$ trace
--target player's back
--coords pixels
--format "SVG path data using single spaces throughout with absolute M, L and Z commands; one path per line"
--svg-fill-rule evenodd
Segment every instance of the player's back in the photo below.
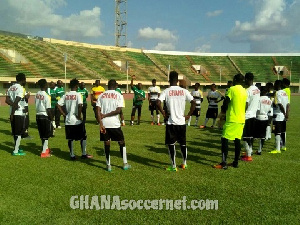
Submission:
M 97 101 L 96 106 L 100 107 L 101 111 L 101 114 L 107 114 L 115 110 L 120 107 L 123 107 L 123 96 L 118 92 L 114 90 L 107 90 L 99 96 Z M 116 128 L 120 127 L 121 123 L 120 125 L 119 115 L 114 115 L 114 116 L 103 118 L 102 123 L 103 121 L 103 125 L 107 128 Z
M 258 109 L 256 118 L 259 120 L 268 120 L 268 115 L 272 108 L 272 103 L 271 99 L 267 96 L 260 96 L 259 105 L 259 111 Z
M 43 115 L 47 116 L 47 108 L 50 108 L 51 106 L 51 97 L 44 91 L 38 91 L 35 96 L 35 100 L 36 112 L 37 115 Z
M 251 118 L 257 117 L 256 116 L 256 115 L 259 105 L 260 94 L 260 90 L 254 85 L 252 85 L 248 88 L 247 89 L 247 93 L 248 97 L 247 98 L 248 106 L 246 112 L 246 119 Z
M 18 107 L 15 112 L 15 115 L 23 115 L 24 107 L 25 106 L 24 101 L 24 94 L 25 94 L 23 86 L 19 85 L 21 84 L 15 83 L 17 84 L 13 84 L 7 91 L 7 94 L 12 102 L 15 102 L 16 98 L 19 97 L 22 99 L 18 102 Z
M 288 96 L 286 92 L 282 90 L 278 90 L 280 91 L 276 91 L 275 95 L 275 99 L 274 101 L 275 105 L 273 113 L 276 115 L 274 119 L 276 121 L 284 121 L 284 115 L 281 110 L 279 106 L 280 103 L 282 105 L 285 112 L 286 112 L 287 106 L 289 103 L 289 101 Z
M 186 102 L 184 101 L 189 101 L 193 100 L 193 98 L 189 91 L 185 89 L 178 86 L 171 86 L 163 91 L 161 95 L 162 99 L 165 100 L 166 105 L 169 113 L 170 115 L 168 122 L 168 124 L 182 125 L 185 124 L 185 120 L 184 115 Z
M 119 102 L 122 98 L 121 94 L 118 92 L 114 90 L 107 90 L 98 97 L 98 99 L 101 105 L 101 110 L 102 114 L 106 114 L 116 110 L 119 106 L 118 107 Z

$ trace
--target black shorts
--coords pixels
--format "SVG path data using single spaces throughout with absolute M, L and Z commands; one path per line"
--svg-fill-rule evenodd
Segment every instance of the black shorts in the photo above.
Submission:
M 269 120 L 257 120 L 256 118 L 255 123 L 255 127 L 254 138 L 256 138 L 265 139 L 266 135 L 266 129 L 268 125 Z
M 85 124 L 83 123 L 76 125 L 65 125 L 65 129 L 66 137 L 67 140 L 85 140 L 87 137 L 86 133 Z
M 193 111 L 192 116 L 200 117 L 198 116 L 200 116 L 200 110 L 201 109 L 197 108 Z
M 186 145 L 186 125 L 168 125 L 167 123 L 166 127 L 165 144 L 167 145 L 174 144 L 177 142 L 181 144 L 179 145 Z
M 276 135 L 277 134 L 285 133 L 286 131 L 286 121 L 273 121 L 273 129 L 272 129 L 274 134 Z
M 24 115 L 25 116 L 18 115 L 14 115 L 13 117 L 13 121 L 11 121 L 11 123 L 12 135 L 19 136 L 20 136 L 24 135 L 26 128 L 25 129 L 26 116 Z
M 206 113 L 206 118 L 213 118 L 213 119 L 217 118 L 218 114 L 218 108 L 208 108 L 207 112 Z
M 41 139 L 48 139 L 53 136 L 53 127 L 52 122 L 53 121 L 49 120 L 48 116 L 42 115 L 36 115 L 36 121 L 39 133 Z
M 249 118 L 251 119 L 246 119 L 245 122 L 245 124 L 243 132 L 243 138 L 252 138 L 254 137 L 255 129 L 255 124 L 256 118 Z
M 138 116 L 141 116 L 141 113 L 142 105 L 133 105 L 132 110 L 131 116 L 135 116 L 136 108 L 138 111 Z
M 105 134 L 101 133 L 100 134 L 100 141 L 110 141 L 108 140 L 115 141 L 124 141 L 124 137 L 123 133 L 121 129 L 121 127 L 117 128 L 106 128 L 106 132 Z
M 154 101 L 150 100 L 149 105 L 149 111 L 153 111 L 156 110 L 157 112 L 156 100 L 152 100 Z

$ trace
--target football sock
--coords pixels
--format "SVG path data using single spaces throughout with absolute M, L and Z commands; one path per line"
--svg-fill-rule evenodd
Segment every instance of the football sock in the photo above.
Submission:
M 46 153 L 46 151 L 48 148 L 48 140 L 42 140 L 43 148 L 42 153 Z
M 249 146 L 250 148 L 250 157 L 252 155 L 253 149 L 253 145 L 254 139 L 252 138 L 251 137 Z
M 171 158 L 171 162 L 174 169 L 176 166 L 175 158 L 176 154 L 175 148 L 175 144 L 170 144 L 172 145 L 168 145 L 170 158 Z
M 86 155 L 86 141 L 87 143 L 86 138 L 85 140 L 81 140 L 80 143 L 81 143 L 82 155 Z
M 286 132 L 282 133 L 281 133 L 282 147 L 285 147 L 286 145 Z
M 266 139 L 271 139 L 271 126 L 267 126 L 266 133 Z
M 239 158 L 240 158 L 241 146 L 240 139 L 235 138 L 237 139 L 234 140 L 235 148 L 235 156 L 234 161 L 237 162 L 238 162 Z M 227 142 L 228 143 L 228 139 Z M 228 144 L 226 145 L 228 146 Z
M 106 164 L 109 165 L 110 165 L 110 145 L 104 145 L 105 150 Z
M 249 144 L 250 140 L 248 138 L 245 142 L 244 140 L 244 146 L 246 151 L 246 155 L 248 156 L 252 156 L 251 155 L 250 142 Z
M 18 136 L 14 136 L 15 142 L 15 147 L 13 152 L 16 153 L 18 153 L 20 145 L 21 140 L 21 136 L 19 134 Z
M 280 134 L 276 134 L 275 138 L 275 142 L 276 150 L 279 151 L 280 151 L 280 141 L 281 139 Z
M 125 144 L 120 144 L 120 152 L 123 159 L 123 163 L 126 164 L 127 164 L 127 157 L 126 148 Z
M 199 125 L 198 124 L 199 118 L 199 116 L 196 117 L 195 126 Z M 191 118 L 191 117 L 190 116 L 190 118 Z
M 258 152 L 261 153 L 262 151 L 263 146 L 265 141 L 265 139 L 260 139 L 259 142 L 259 147 Z
M 71 157 L 75 157 L 74 153 L 73 144 L 73 140 L 68 140 L 68 146 L 70 151 L 70 155 Z
M 160 114 L 157 114 L 157 123 L 160 123 Z
M 204 126 L 206 126 L 207 122 L 208 122 L 209 118 L 205 118 Z
M 154 122 L 154 117 L 155 116 L 151 115 L 151 120 L 154 124 L 155 120 Z
M 190 125 L 192 118 L 191 116 L 188 120 L 188 125 Z
M 228 139 L 224 138 L 221 138 L 221 142 L 222 146 L 221 148 L 222 152 L 222 163 L 226 163 L 227 159 L 228 151 Z
M 180 146 L 181 148 L 181 152 L 183 160 L 183 164 L 186 165 L 187 155 L 187 149 L 186 145 L 182 145 Z
M 216 120 L 216 118 L 214 118 L 213 121 L 213 125 L 211 126 L 215 126 Z

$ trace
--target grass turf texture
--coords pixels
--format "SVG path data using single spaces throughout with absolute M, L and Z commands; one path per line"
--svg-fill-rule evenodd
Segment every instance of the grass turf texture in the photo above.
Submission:
M 30 106 L 30 112 L 31 124 L 29 134 L 35 138 L 31 140 L 22 140 L 21 147 L 28 154 L 23 157 L 12 157 L 13 142 L 8 121 L 8 106 L 1 106 L 0 132 L 1 137 L 0 150 L 0 168 L 1 172 L 0 181 L 0 224 L 7 224 L 155 224 L 171 224 L 182 223 L 187 224 L 220 223 L 247 224 L 251 223 L 278 224 L 297 224 L 299 220 L 299 146 L 298 133 L 300 124 L 300 97 L 292 97 L 291 115 L 287 125 L 288 132 L 287 139 L 287 151 L 277 155 L 267 154 L 268 150 L 274 150 L 274 138 L 266 143 L 262 156 L 254 156 L 253 162 L 241 162 L 238 169 L 230 167 L 227 171 L 214 169 L 210 166 L 220 162 L 220 130 L 207 128 L 203 130 L 192 127 L 187 127 L 188 164 L 189 169 L 176 172 L 165 171 L 164 167 L 169 165 L 169 157 L 167 149 L 164 145 L 164 126 L 150 126 L 150 113 L 146 104 L 143 108 L 141 125 L 129 126 L 129 122 L 131 107 L 131 101 L 126 102 L 127 107 L 123 110 L 126 118 L 126 126 L 122 128 L 125 136 L 129 162 L 132 166 L 132 170 L 126 171 L 121 170 L 122 162 L 117 143 L 112 143 L 111 148 L 112 173 L 105 171 L 105 159 L 103 155 L 103 144 L 99 140 L 99 130 L 94 121 L 92 107 L 88 106 L 88 121 L 86 126 L 88 137 L 87 153 L 94 155 L 94 159 L 86 160 L 70 161 L 68 148 L 65 138 L 64 129 L 57 130 L 55 138 L 49 140 L 49 145 L 54 154 L 51 158 L 40 159 L 41 143 L 35 123 L 35 113 L 34 106 Z M 72 195 L 118 195 L 122 199 L 146 200 L 161 199 L 181 199 L 185 195 L 188 200 L 197 199 L 204 199 L 218 200 L 218 210 L 128 210 L 72 210 L 69 205 L 70 199 Z M 207 104 L 204 100 L 199 126 L 204 120 Z M 81 156 L 80 143 L 75 142 L 75 152 L 77 156 Z M 177 164 L 181 164 L 181 156 L 178 145 L 177 150 Z M 233 155 L 233 143 L 230 143 L 230 150 L 231 162 Z M 212 121 L 208 122 L 209 127 Z

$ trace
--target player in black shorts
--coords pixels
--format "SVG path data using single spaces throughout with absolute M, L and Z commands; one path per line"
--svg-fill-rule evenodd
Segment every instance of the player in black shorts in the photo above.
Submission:
M 82 110 L 83 100 L 81 94 L 77 92 L 78 87 L 80 82 L 76 79 L 72 79 L 70 82 L 71 91 L 66 93 L 58 102 L 58 108 L 62 114 L 65 118 L 65 128 L 66 138 L 68 141 L 68 145 L 70 150 L 70 154 L 71 160 L 76 160 L 73 147 L 73 141 L 81 140 L 80 141 L 82 153 L 81 159 L 93 158 L 93 156 L 86 153 L 86 141 L 87 137 L 86 133 L 85 124 L 82 120 Z M 65 113 L 62 106 L 65 106 L 67 115 Z
M 97 111 L 97 120 L 100 125 L 100 141 L 104 141 L 104 146 L 107 166 L 106 170 L 110 172 L 111 171 L 110 156 L 110 141 L 117 141 L 120 147 L 120 152 L 123 159 L 123 169 L 127 170 L 132 167 L 128 164 L 127 159 L 126 149 L 124 137 L 123 133 L 121 129 L 121 125 L 119 117 L 120 112 L 123 106 L 123 98 L 121 94 L 115 90 L 116 88 L 116 81 L 111 79 L 108 83 L 108 90 L 101 94 L 98 98 L 96 103 Z
M 46 158 L 51 156 L 50 154 L 50 150 L 48 146 L 48 139 L 53 136 L 53 126 L 52 121 L 54 116 L 51 112 L 51 98 L 46 92 L 46 91 L 48 87 L 46 79 L 41 79 L 37 82 L 40 87 L 40 91 L 37 92 L 35 97 L 36 115 L 36 121 L 41 141 L 42 141 L 42 149 L 41 158 Z
M 25 131 L 25 124 L 26 120 L 24 104 L 24 87 L 26 83 L 26 78 L 25 74 L 21 73 L 19 73 L 16 77 L 16 83 L 11 86 L 7 91 L 6 102 L 10 107 L 10 117 L 12 132 L 12 136 L 13 134 L 15 144 L 14 149 L 12 153 L 13 156 L 21 156 L 25 155 L 25 154 L 21 148 L 20 150 L 21 137 L 24 135 Z

